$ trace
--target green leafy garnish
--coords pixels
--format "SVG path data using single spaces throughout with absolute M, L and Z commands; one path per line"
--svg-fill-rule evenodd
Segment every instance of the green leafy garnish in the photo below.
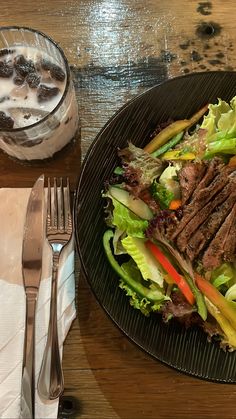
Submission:
M 153 197 L 160 205 L 161 209 L 165 209 L 169 207 L 170 203 L 174 198 L 174 193 L 167 189 L 162 185 L 155 180 L 157 179 L 155 179 L 152 184 L 151 187 L 151 193 Z
M 122 167 L 118 166 L 114 169 L 114 174 L 119 175 L 123 175 L 124 173 L 124 169 Z
M 142 219 L 131 211 L 128 208 L 113 197 L 108 193 L 104 194 L 103 197 L 111 198 L 114 209 L 113 207 L 112 219 L 111 221 L 113 226 L 118 228 L 121 231 L 125 231 L 129 235 L 136 237 L 143 238 L 144 236 L 144 232 L 148 225 L 148 221 Z
M 164 295 L 160 290 L 159 295 L 159 302 L 158 299 L 154 302 L 145 297 L 142 297 L 136 292 L 132 289 L 130 287 L 125 281 L 121 279 L 120 282 L 119 287 L 125 291 L 127 296 L 130 298 L 130 304 L 135 308 L 140 310 L 144 315 L 148 316 L 152 312 L 159 311 L 164 302 L 170 298 Z M 122 264 L 122 268 L 125 273 L 130 277 L 135 278 L 137 282 L 142 283 L 142 277 L 139 270 L 132 259 L 127 262 Z M 158 292 L 156 289 L 156 297 L 158 296 Z
M 103 244 L 104 248 L 108 261 L 113 269 L 118 275 L 121 280 L 120 284 L 121 288 L 125 289 L 128 294 L 133 300 L 133 304 L 131 304 L 135 306 L 140 309 L 148 306 L 151 311 L 155 311 L 159 309 L 163 302 L 171 299 L 167 296 L 161 292 L 160 288 L 155 287 L 151 285 L 146 280 L 147 286 L 144 287 L 141 274 L 135 267 L 135 262 L 131 259 L 128 263 L 124 263 L 120 266 L 113 254 L 111 246 L 111 241 L 113 240 L 114 234 L 112 230 L 107 230 L 103 236 Z M 140 306 L 138 307 L 138 301 Z M 134 303 L 135 299 L 136 303 Z
M 206 158 L 210 158 L 218 154 L 236 154 L 236 96 L 230 102 L 230 104 L 218 98 L 218 104 L 209 104 L 209 113 L 204 118 L 201 128 L 205 129 L 207 133 L 205 140 L 207 144 L 207 148 L 204 157 Z
M 151 253 L 147 249 L 145 245 L 145 239 L 140 239 L 136 237 L 127 236 L 121 241 L 123 246 L 127 252 L 132 258 L 136 263 L 141 273 L 144 280 L 151 280 L 156 283 L 161 287 L 163 286 L 163 275 L 161 269 L 159 265 Z
M 217 268 L 212 271 L 211 277 L 211 281 L 212 283 L 221 293 L 225 294 L 228 288 L 229 288 L 235 283 L 236 277 L 235 269 L 233 268 L 232 264 L 228 263 L 223 263 Z

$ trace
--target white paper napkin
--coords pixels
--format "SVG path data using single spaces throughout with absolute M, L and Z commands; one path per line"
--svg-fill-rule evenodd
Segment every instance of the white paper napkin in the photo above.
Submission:
M 20 416 L 20 399 L 25 321 L 25 294 L 22 277 L 21 258 L 23 230 L 27 205 L 30 189 L 1 189 L 0 190 L 0 418 L 16 419 Z M 74 267 L 74 244 L 72 240 L 63 253 L 63 258 L 59 273 L 58 294 L 58 330 L 61 352 L 64 340 L 76 315 L 75 306 Z M 36 314 L 36 358 L 35 362 L 36 384 L 46 343 L 49 315 L 51 280 L 51 251 L 46 239 L 43 251 L 43 261 L 42 278 L 39 291 Z M 52 401 L 41 401 L 36 391 L 36 398 L 35 415 L 37 419 L 57 418 L 58 400 Z

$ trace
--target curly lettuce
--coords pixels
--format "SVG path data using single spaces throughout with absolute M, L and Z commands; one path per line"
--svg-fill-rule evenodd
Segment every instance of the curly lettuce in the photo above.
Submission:
M 210 158 L 217 154 L 236 154 L 236 96 L 228 103 L 218 98 L 218 104 L 209 104 L 209 111 L 207 116 L 205 116 L 201 127 L 206 130 L 206 135 L 205 139 L 207 146 L 204 158 Z
M 122 290 L 124 290 L 126 294 L 129 298 L 130 303 L 133 308 L 138 309 L 145 315 L 148 316 L 152 312 L 158 312 L 161 308 L 164 302 L 170 299 L 168 296 L 164 295 L 161 291 L 155 290 L 157 298 L 156 301 L 155 302 L 151 301 L 146 297 L 142 297 L 136 292 L 132 289 L 130 287 L 126 282 L 121 279 L 119 286 Z M 132 259 L 127 262 L 122 264 L 122 268 L 127 275 L 134 278 L 138 282 L 142 283 L 142 277 L 140 272 L 137 266 Z M 159 300 L 158 298 L 159 294 Z
M 163 170 L 163 162 L 159 159 L 154 157 L 150 154 L 142 149 L 135 146 L 131 143 L 129 143 L 128 147 L 124 149 L 119 151 L 119 155 L 122 161 L 122 167 L 124 171 L 123 175 L 126 181 L 128 190 L 132 191 L 133 195 L 136 196 L 143 190 L 148 188 L 152 184 L 153 180 L 161 174 Z

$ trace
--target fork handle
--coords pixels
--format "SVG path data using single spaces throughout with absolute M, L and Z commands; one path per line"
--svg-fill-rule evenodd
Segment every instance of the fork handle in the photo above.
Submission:
M 38 380 L 38 391 L 40 396 L 45 399 L 54 400 L 60 396 L 64 389 L 64 381 L 58 339 L 57 316 L 57 292 L 58 272 L 60 253 L 58 252 L 53 253 L 52 281 L 51 290 L 50 315 L 49 322 L 47 341 Z

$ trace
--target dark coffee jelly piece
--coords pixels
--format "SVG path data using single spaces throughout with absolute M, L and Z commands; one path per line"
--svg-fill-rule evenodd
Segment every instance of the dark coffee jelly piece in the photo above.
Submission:
M 26 77 L 26 79 L 25 79 L 28 84 L 30 88 L 37 88 L 40 83 L 41 77 L 37 74 L 33 72 L 31 73 L 29 73 Z
M 0 57 L 2 57 L 6 55 L 13 54 L 14 52 L 14 50 L 12 49 L 3 48 L 5 49 L 1 49 L 0 52 Z
M 14 125 L 14 121 L 11 117 L 6 115 L 3 111 L 0 111 L 0 129 L 12 129 Z
M 33 147 L 43 142 L 43 138 L 41 137 L 39 138 L 37 138 L 33 140 L 27 139 L 23 142 L 21 144 L 22 147 L 26 147 L 28 148 Z
M 64 81 L 65 77 L 65 73 L 60 66 L 57 65 L 48 60 L 44 59 L 42 61 L 42 69 L 46 71 L 50 71 L 51 77 L 58 81 Z
M 41 64 L 41 66 L 43 70 L 48 71 L 50 70 L 52 65 L 53 65 L 51 61 L 44 59 L 42 59 Z
M 59 88 L 55 87 L 51 87 L 41 84 L 38 88 L 37 93 L 37 97 L 39 102 L 51 100 L 50 99 L 55 96 L 59 93 Z
M 8 64 L 4 61 L 0 61 L 0 77 L 8 78 L 12 76 L 13 72 L 13 68 L 12 65 Z
M 16 72 L 22 76 L 25 77 L 30 73 L 35 72 L 35 67 L 33 62 L 31 61 L 33 60 L 28 60 L 22 55 L 18 55 L 15 59 L 14 64 Z
M 23 84 L 25 79 L 21 75 L 17 74 L 13 79 L 14 85 L 15 83 L 18 87 L 19 86 Z
M 6 101 L 6 100 L 10 100 L 10 97 L 8 96 L 3 96 L 1 97 L 0 98 L 0 103 L 2 103 Z
M 64 81 L 65 77 L 65 73 L 64 72 L 59 66 L 55 65 L 54 64 L 50 70 L 51 77 L 58 81 Z

